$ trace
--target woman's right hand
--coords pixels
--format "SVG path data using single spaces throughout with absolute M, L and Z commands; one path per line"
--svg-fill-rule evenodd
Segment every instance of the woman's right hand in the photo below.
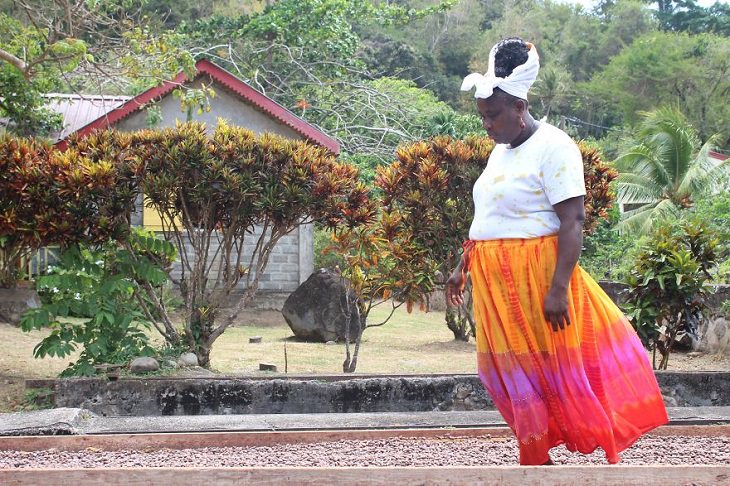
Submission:
M 466 283 L 466 276 L 461 263 L 460 263 L 452 273 L 446 283 L 446 298 L 447 304 L 454 307 L 462 305 L 464 302 L 463 293 Z
M 448 305 L 456 307 L 464 304 L 463 291 L 466 285 L 467 273 L 469 267 L 470 257 L 475 244 L 473 240 L 467 240 L 463 245 L 464 251 L 459 263 L 446 282 L 446 300 Z

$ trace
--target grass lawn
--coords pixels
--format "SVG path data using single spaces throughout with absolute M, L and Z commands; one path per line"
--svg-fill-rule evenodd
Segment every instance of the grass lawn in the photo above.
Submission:
M 476 361 L 474 343 L 455 342 L 445 323 L 443 312 L 414 312 L 410 314 L 400 307 L 390 322 L 380 327 L 375 327 L 365 331 L 359 355 L 357 373 L 475 373 Z M 239 326 L 227 330 L 214 345 L 211 361 L 213 369 L 222 373 L 257 373 L 259 362 L 275 363 L 280 371 L 284 371 L 284 350 L 286 346 L 289 373 L 311 373 L 332 374 L 341 373 L 345 354 L 345 344 L 331 345 L 296 341 L 280 313 L 270 312 L 270 322 L 264 322 L 259 315 L 255 322 L 247 323 L 245 317 Z M 380 323 L 387 315 L 386 308 L 376 308 L 371 314 L 370 322 Z M 253 336 L 262 336 L 262 344 L 249 344 L 248 339 Z

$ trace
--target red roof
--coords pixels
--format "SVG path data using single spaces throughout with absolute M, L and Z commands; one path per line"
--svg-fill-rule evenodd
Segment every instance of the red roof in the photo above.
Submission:
M 340 148 L 338 142 L 304 120 L 295 115 L 279 104 L 253 88 L 229 72 L 206 59 L 202 59 L 196 62 L 197 77 L 204 74 L 209 75 L 213 80 L 227 88 L 239 96 L 247 103 L 292 129 L 306 139 L 323 146 L 338 155 Z M 183 71 L 173 79 L 165 82 L 161 85 L 150 89 L 134 97 L 112 110 L 77 130 L 75 133 L 84 136 L 97 129 L 106 129 L 137 111 L 148 103 L 161 98 L 169 94 L 175 89 L 189 80 Z M 61 140 L 56 145 L 62 150 L 66 148 L 66 140 Z
M 714 151 L 709 151 L 708 155 L 712 158 L 714 158 L 718 160 L 723 161 L 729 158 L 730 158 L 730 156 Z

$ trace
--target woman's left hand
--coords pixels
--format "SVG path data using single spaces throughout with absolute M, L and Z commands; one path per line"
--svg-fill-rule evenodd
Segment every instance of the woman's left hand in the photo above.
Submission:
M 544 315 L 546 320 L 551 326 L 554 332 L 564 329 L 571 324 L 568 309 L 568 304 L 567 289 L 560 289 L 552 286 L 546 295 L 544 301 Z

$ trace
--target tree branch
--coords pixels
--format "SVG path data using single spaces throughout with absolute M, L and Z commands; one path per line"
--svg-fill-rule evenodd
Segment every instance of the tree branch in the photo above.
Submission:
M 29 79 L 29 73 L 27 68 L 27 64 L 22 60 L 16 56 L 0 48 L 0 60 L 6 61 L 17 69 L 23 74 L 24 78 Z

